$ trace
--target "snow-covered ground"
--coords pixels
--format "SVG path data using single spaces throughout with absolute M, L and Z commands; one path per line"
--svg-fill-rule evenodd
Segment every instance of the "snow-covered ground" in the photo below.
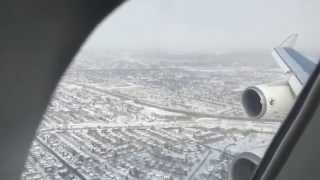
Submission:
M 283 78 L 277 68 L 272 66 L 268 68 L 247 64 L 242 66 L 231 62 L 227 64 L 220 60 L 215 60 L 217 56 L 202 62 L 197 59 L 182 61 L 189 56 L 182 56 L 177 60 L 169 56 L 150 56 L 150 61 L 146 61 L 147 57 L 131 56 L 127 54 L 123 57 L 114 55 L 107 56 L 103 62 L 95 62 L 89 63 L 90 56 L 83 56 L 66 74 L 54 96 L 31 148 L 25 167 L 22 179 L 162 179 L 226 179 L 227 166 L 237 154 L 246 151 L 254 151 L 263 154 L 280 124 L 279 118 L 275 117 L 264 120 L 255 121 L 246 117 L 240 105 L 240 93 L 246 86 L 267 82 L 273 79 L 279 79 Z

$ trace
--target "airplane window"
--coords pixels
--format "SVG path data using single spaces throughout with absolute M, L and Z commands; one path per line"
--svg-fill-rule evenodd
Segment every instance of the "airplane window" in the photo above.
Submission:
M 25 169 L 21 178 L 26 180 L 45 179 L 96 179 L 141 179 L 194 180 L 211 179 L 222 180 L 249 177 L 251 172 L 256 168 L 274 135 L 315 67 L 320 54 L 320 45 L 317 9 L 320 5 L 317 0 L 304 1 L 296 0 L 264 0 L 224 1 L 210 0 L 196 1 L 174 0 L 133 0 L 125 3 L 114 13 L 103 21 L 90 36 L 80 50 L 58 86 L 39 127 L 25 164 Z

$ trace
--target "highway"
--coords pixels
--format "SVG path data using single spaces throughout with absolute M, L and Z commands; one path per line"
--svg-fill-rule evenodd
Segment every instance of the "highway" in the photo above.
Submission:
M 204 113 L 188 111 L 159 105 L 148 101 L 142 100 L 141 100 L 125 95 L 119 93 L 111 92 L 107 90 L 101 89 L 94 87 L 82 84 L 73 84 L 75 85 L 84 87 L 90 89 L 116 97 L 120 98 L 124 100 L 132 100 L 134 103 L 145 106 L 159 109 L 174 113 L 178 113 L 183 114 L 190 117 L 197 118 L 213 118 L 226 119 L 244 121 L 242 120 L 249 121 L 253 121 L 272 122 L 279 122 L 279 120 L 277 119 L 261 119 L 257 120 L 247 117 L 242 117 L 226 116 L 215 114 Z

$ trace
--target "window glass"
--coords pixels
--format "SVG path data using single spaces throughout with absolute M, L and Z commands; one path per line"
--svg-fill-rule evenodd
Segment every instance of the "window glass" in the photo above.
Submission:
M 165 179 L 192 180 L 210 179 L 225 180 L 236 172 L 237 158 L 243 157 L 249 162 L 239 162 L 245 168 L 257 165 L 277 130 L 315 67 L 320 54 L 319 45 L 318 1 L 285 0 L 281 1 L 273 0 L 266 1 L 260 0 L 226 1 L 208 0 L 199 1 L 173 0 L 133 0 L 125 3 L 114 13 L 103 21 L 90 36 L 80 50 L 58 86 L 36 135 L 26 162 L 22 179 Z

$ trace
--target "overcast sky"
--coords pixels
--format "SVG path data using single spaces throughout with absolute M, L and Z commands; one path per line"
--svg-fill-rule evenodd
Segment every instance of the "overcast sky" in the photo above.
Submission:
M 135 49 L 142 50 L 146 49 L 178 51 L 201 51 L 218 53 L 256 49 L 270 49 L 277 45 L 291 33 L 299 33 L 298 46 L 309 48 L 313 48 L 320 47 L 320 23 L 319 19 L 320 15 L 319 10 L 320 4 L 320 0 L 130 0 L 124 4 L 111 15 L 104 20 L 91 36 L 84 47 L 89 49 L 103 51 L 106 49 Z

